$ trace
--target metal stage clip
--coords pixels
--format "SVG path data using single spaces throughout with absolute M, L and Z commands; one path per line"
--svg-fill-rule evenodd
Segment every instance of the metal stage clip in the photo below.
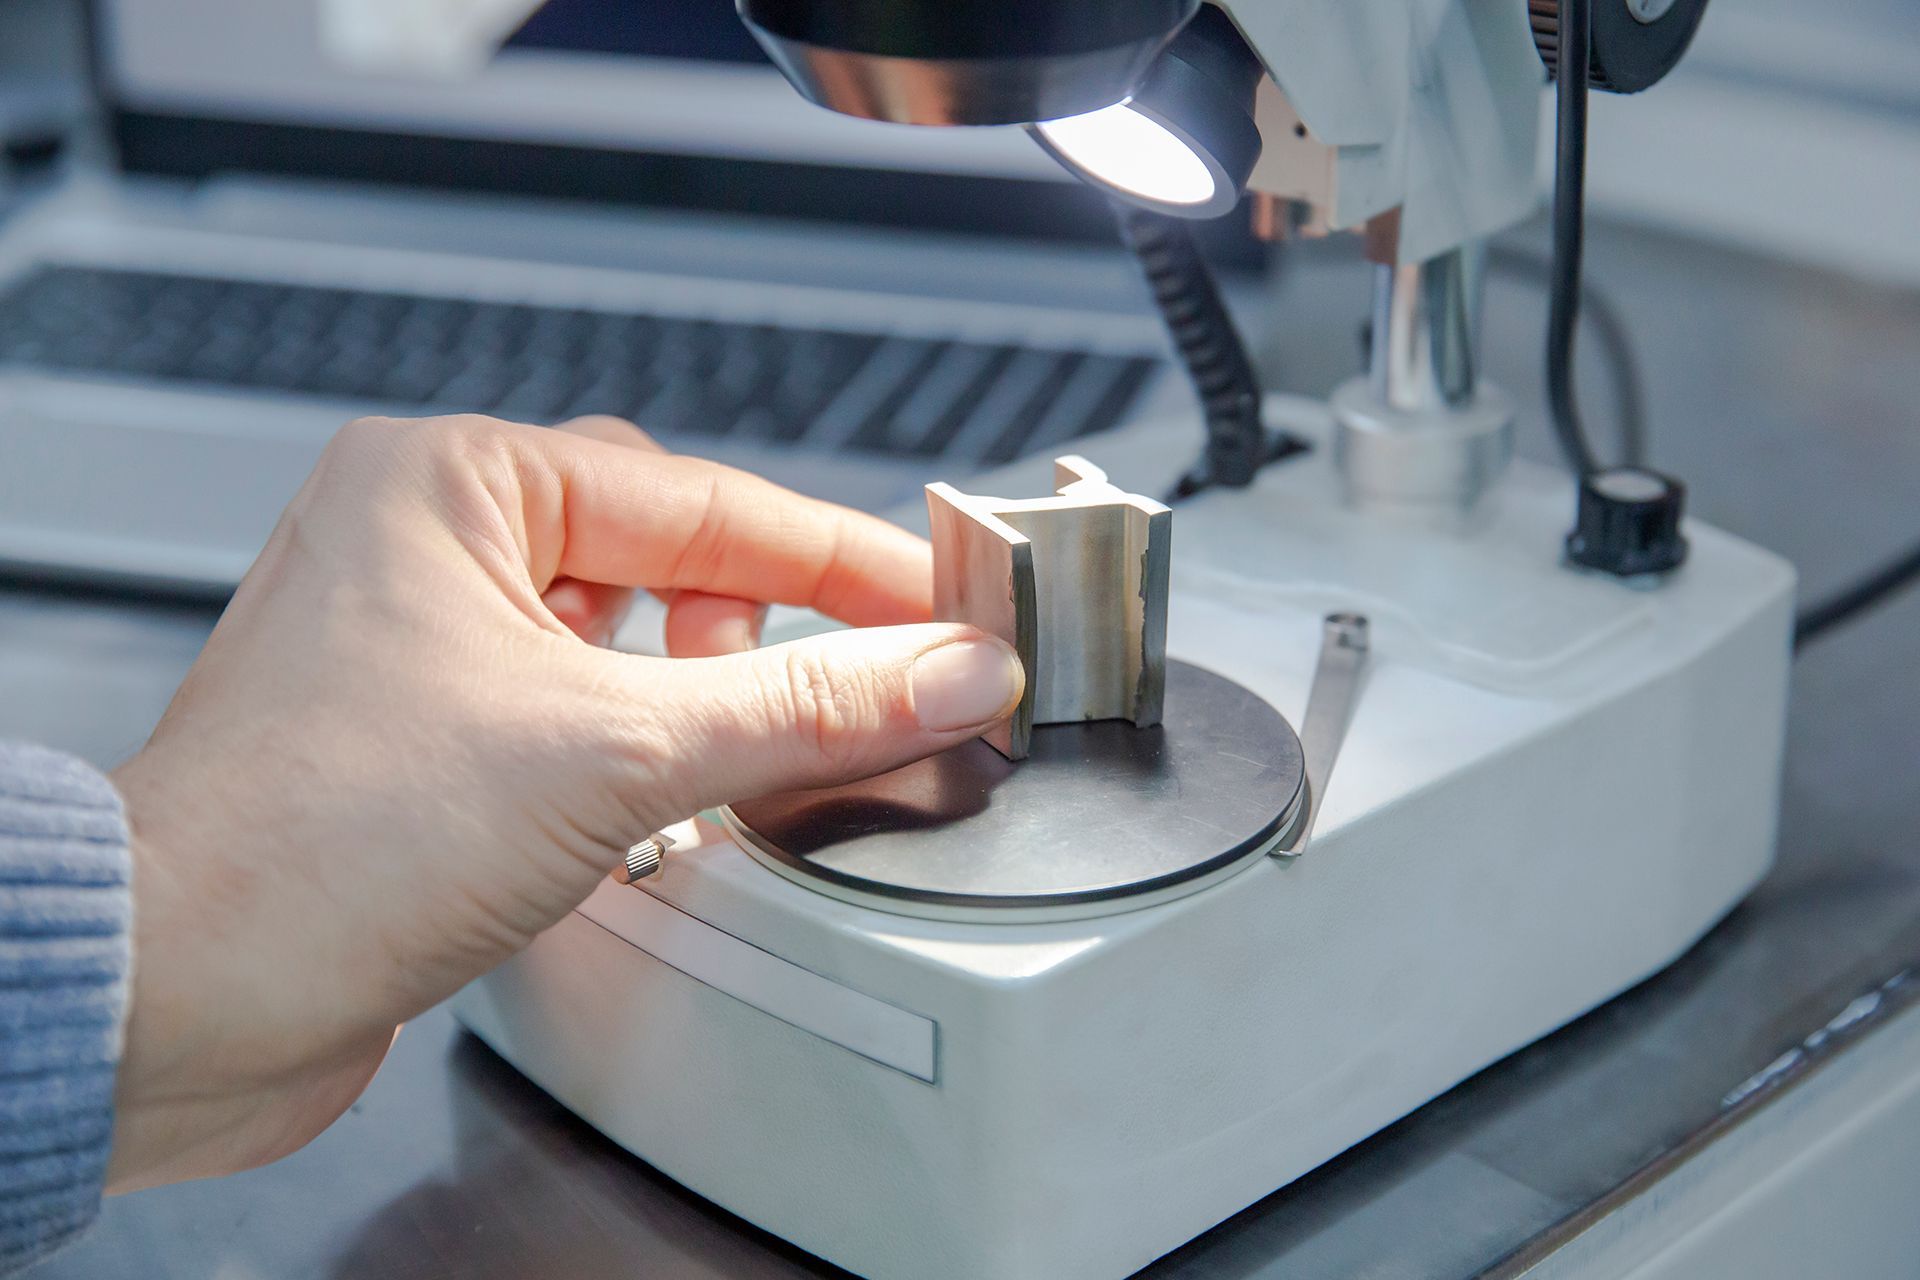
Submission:
M 1273 850 L 1274 857 L 1293 858 L 1303 853 L 1319 814 L 1321 802 L 1348 728 L 1370 654 L 1369 624 L 1366 616 L 1350 613 L 1333 613 L 1324 619 L 1322 643 L 1299 733 L 1306 767 L 1306 798 L 1297 828 L 1291 839 L 1283 839 Z

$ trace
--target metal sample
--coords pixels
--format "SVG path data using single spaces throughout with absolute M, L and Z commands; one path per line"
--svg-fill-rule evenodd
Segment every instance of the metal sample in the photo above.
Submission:
M 965 494 L 943 482 L 927 486 L 934 564 L 935 619 L 968 623 L 1002 638 L 1014 647 L 1026 672 L 1026 690 L 1010 721 L 986 735 L 986 741 L 1012 760 L 1027 757 L 1034 725 L 1121 718 L 1143 728 L 1161 723 L 1166 677 L 1165 649 L 1171 522 L 1169 507 L 1109 484 L 1104 472 L 1080 456 L 1056 458 L 1054 497 L 1009 499 Z

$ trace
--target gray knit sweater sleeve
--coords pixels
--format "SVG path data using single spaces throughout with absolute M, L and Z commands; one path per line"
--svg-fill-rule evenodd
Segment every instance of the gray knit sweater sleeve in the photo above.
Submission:
M 38 747 L 0 742 L 0 1275 L 18 1270 L 82 1231 L 97 1215 L 111 1134 L 113 1091 L 127 997 L 130 956 L 129 836 L 120 800 L 107 778 L 77 760 Z

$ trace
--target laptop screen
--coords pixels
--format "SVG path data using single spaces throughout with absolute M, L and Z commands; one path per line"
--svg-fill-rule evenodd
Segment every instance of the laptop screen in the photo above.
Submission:
M 1018 130 L 1005 129 L 926 130 L 844 118 L 805 103 L 763 58 L 727 0 L 550 0 L 511 35 L 499 53 L 481 65 L 434 73 L 356 66 L 327 40 L 328 7 L 341 0 L 96 0 L 101 87 L 117 111 L 151 117 L 392 133 L 637 153 L 1005 178 L 1058 180 L 1063 175 Z

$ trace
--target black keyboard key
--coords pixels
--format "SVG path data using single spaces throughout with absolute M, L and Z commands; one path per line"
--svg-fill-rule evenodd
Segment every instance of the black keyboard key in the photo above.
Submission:
M 1036 426 L 1080 359 L 1080 352 L 1028 351 L 1003 376 L 1002 384 L 983 398 L 981 407 L 952 444 L 953 451 L 959 456 L 982 462 L 996 462 L 1024 454 Z
M 453 360 L 434 349 L 417 347 L 407 350 L 378 380 L 371 388 L 375 398 L 390 400 L 396 404 L 410 406 L 424 405 L 432 401 L 436 392 L 452 377 L 459 367 Z
M 1131 358 L 1099 354 L 1087 354 L 1078 360 L 1071 374 L 1025 439 L 1009 447 L 1010 451 L 991 457 L 991 461 L 1008 461 L 1027 453 L 1048 451 L 1101 426 L 1096 412 L 1128 379 Z
M 920 339 L 895 336 L 883 339 L 847 382 L 840 387 L 812 421 L 803 425 L 802 439 L 821 448 L 837 448 L 855 444 L 863 432 L 871 432 L 871 424 L 887 418 L 910 393 L 924 372 L 940 355 L 942 345 Z
M 771 439 L 786 441 L 799 440 L 828 402 L 854 375 L 880 345 L 880 338 L 863 335 L 817 332 L 799 334 L 792 343 L 785 361 L 765 390 Z
M 325 356 L 314 344 L 284 340 L 277 342 L 259 358 L 243 376 L 245 383 L 267 389 L 294 391 L 309 390 L 311 372 L 324 360 Z
M 1156 363 L 1144 357 L 1127 357 L 1124 367 L 1112 381 L 1079 428 L 1075 435 L 1093 434 L 1117 425 L 1125 416 L 1146 385 Z
M 434 392 L 433 401 L 453 412 L 490 412 L 511 388 L 510 380 L 494 369 L 469 364 Z
M 967 407 L 989 386 L 1013 354 L 1013 348 L 966 344 L 951 345 L 885 425 L 885 431 L 862 443 L 869 449 L 905 455 L 938 456 L 963 419 Z
M 257 345 L 253 340 L 223 332 L 204 343 L 187 358 L 182 370 L 183 376 L 200 381 L 231 384 L 239 380 L 258 354 Z

